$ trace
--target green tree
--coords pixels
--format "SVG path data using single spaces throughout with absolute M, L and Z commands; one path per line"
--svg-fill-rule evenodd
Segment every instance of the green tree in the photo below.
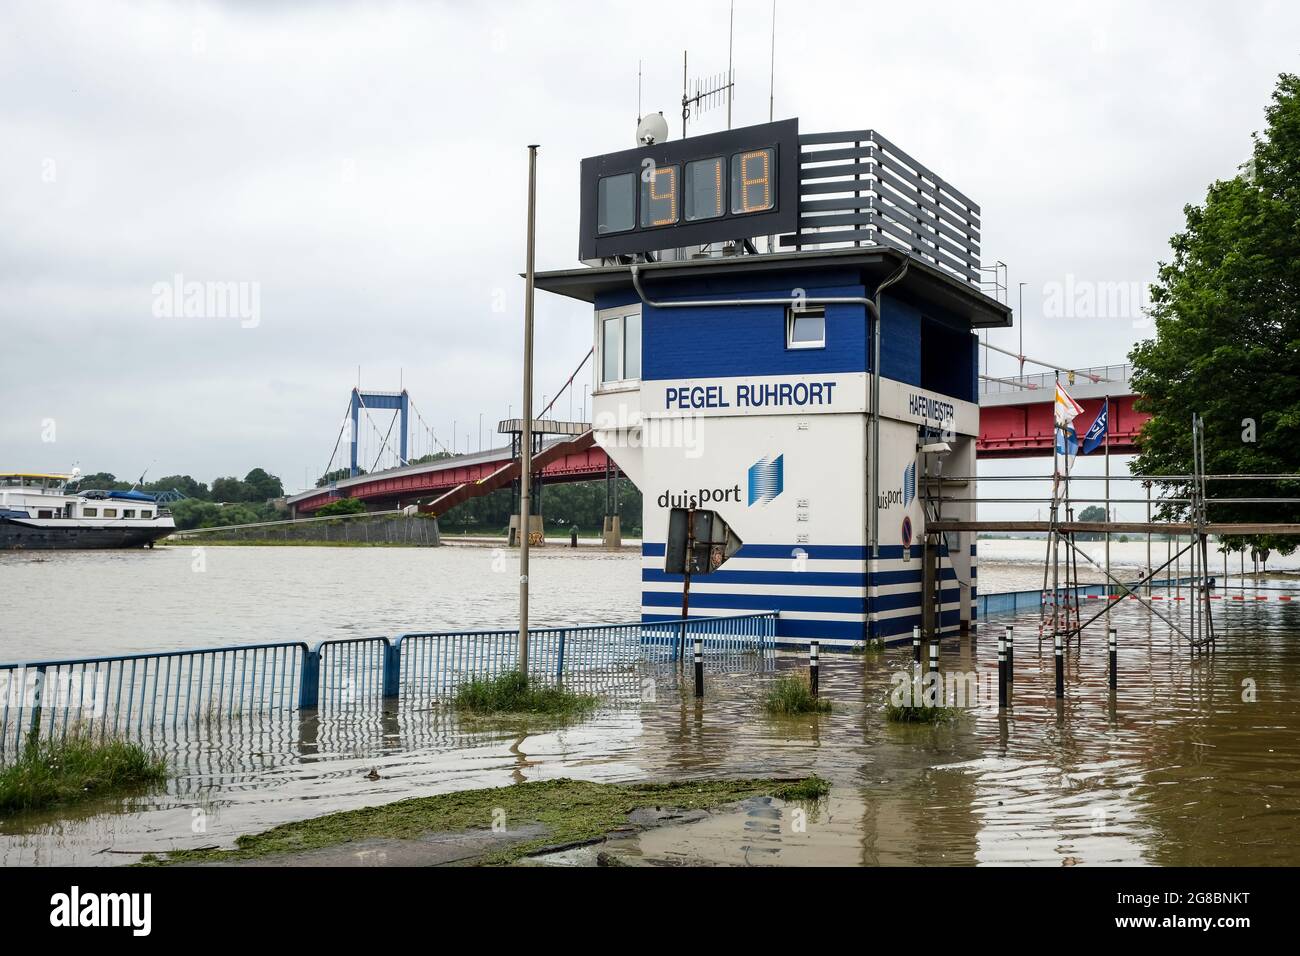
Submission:
M 1134 390 L 1142 397 L 1136 407 L 1153 415 L 1142 431 L 1135 472 L 1150 474 L 1188 474 L 1192 469 L 1191 413 L 1205 416 L 1206 468 L 1210 474 L 1297 473 L 1300 467 L 1300 76 L 1282 73 L 1266 112 L 1267 130 L 1254 136 L 1253 156 L 1241 176 L 1212 183 L 1202 206 L 1185 206 L 1186 228 L 1171 239 L 1172 259 L 1161 264 L 1151 291 L 1156 337 L 1138 344 L 1131 352 Z M 1300 521 L 1300 510 L 1293 505 L 1209 505 L 1211 521 Z M 1210 482 L 1210 497 L 1300 497 L 1300 482 Z M 1248 542 L 1289 553 L 1297 546 L 1293 539 L 1265 536 Z M 1182 516 L 1186 506 L 1164 506 L 1162 516 Z M 1225 542 L 1234 549 L 1248 544 L 1239 539 Z
M 350 477 L 350 470 L 347 466 L 328 472 L 316 480 L 315 487 L 323 487 L 333 482 Z M 365 469 L 359 468 L 358 471 L 359 475 L 363 475 L 367 473 Z
M 175 490 L 190 498 L 206 499 L 210 495 L 206 484 L 197 481 L 188 475 L 172 475 L 160 478 L 143 486 L 145 491 L 152 493 L 162 493 Z
M 245 500 L 260 502 L 285 496 L 281 478 L 270 474 L 261 468 L 254 468 L 247 474 L 243 480 L 247 496 Z
M 364 504 L 361 500 L 353 498 L 343 498 L 326 505 L 317 510 L 316 517 L 322 517 L 363 513 L 366 509 Z
M 131 482 L 120 481 L 111 473 L 94 473 L 81 476 L 76 483 L 76 490 L 80 491 L 93 490 L 101 490 L 105 491 L 116 490 L 122 491 L 131 489 Z
M 248 490 L 244 483 L 237 478 L 232 476 L 216 478 L 212 483 L 211 490 L 211 497 L 213 501 L 229 503 L 240 502 L 248 500 Z

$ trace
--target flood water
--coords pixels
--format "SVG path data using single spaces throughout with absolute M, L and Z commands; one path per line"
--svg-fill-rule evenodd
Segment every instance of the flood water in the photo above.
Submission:
M 823 717 L 769 719 L 758 706 L 762 688 L 778 671 L 805 666 L 801 658 L 783 653 L 772 666 L 709 674 L 707 699 L 699 706 L 667 666 L 624 677 L 595 716 L 567 727 L 463 723 L 444 711 L 395 712 L 342 721 L 311 717 L 271 725 L 231 722 L 206 738 L 164 751 L 178 774 L 160 793 L 0 821 L 0 864 L 80 863 L 111 865 L 134 861 L 143 852 L 232 843 L 240 835 L 291 820 L 428 793 L 564 776 L 616 781 L 704 776 L 821 774 L 832 781 L 832 795 L 797 829 L 792 808 L 762 802 L 691 825 L 650 831 L 619 852 L 656 861 L 778 864 L 1300 864 L 1300 601 L 1227 602 L 1216 612 L 1221 638 L 1214 654 L 1197 656 L 1134 602 L 1122 602 L 1111 614 L 1120 634 L 1119 690 L 1112 698 L 1107 688 L 1104 631 L 1095 627 L 1067 658 L 1065 703 L 1053 700 L 1051 647 L 1038 647 L 1036 614 L 1018 619 L 1013 708 L 999 715 L 994 690 L 997 621 L 983 624 L 977 641 L 951 639 L 942 646 L 941 671 L 974 674 L 983 694 L 950 723 L 936 726 L 891 725 L 882 713 L 894 676 L 910 668 L 910 649 L 824 659 L 822 686 L 835 708 Z M 419 628 L 510 625 L 517 591 L 514 556 L 487 546 L 435 549 L 205 548 L 201 571 L 190 547 L 106 554 L 1 555 L 0 660 L 403 632 Z M 639 555 L 555 548 L 536 553 L 533 564 L 534 620 L 539 624 L 635 619 L 639 602 Z M 981 542 L 980 588 L 985 592 L 1034 585 L 1039 542 Z M 1019 561 L 991 553 L 1014 546 L 1027 550 Z M 1281 577 L 1258 583 L 1282 589 L 1296 583 Z

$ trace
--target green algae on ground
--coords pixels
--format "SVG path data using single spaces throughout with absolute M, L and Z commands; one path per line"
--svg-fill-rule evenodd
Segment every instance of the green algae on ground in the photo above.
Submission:
M 369 839 L 417 839 L 426 834 L 491 829 L 496 822 L 514 830 L 528 823 L 540 823 L 548 829 L 545 837 L 511 845 L 476 861 L 488 865 L 507 864 L 544 848 L 586 842 L 626 825 L 628 814 L 641 808 L 712 809 L 755 796 L 776 796 L 782 799 L 809 799 L 811 794 L 821 795 L 829 788 L 820 778 L 709 780 L 624 785 L 596 783 L 562 778 L 496 788 L 453 792 L 338 813 L 280 826 L 259 834 L 240 837 L 232 850 L 191 850 L 172 852 L 161 858 L 147 854 L 141 864 L 217 863 L 253 860 L 279 854 L 304 852 Z
M 786 802 L 814 802 L 828 795 L 830 791 L 830 783 L 824 779 L 815 775 L 804 779 L 783 784 L 777 787 L 772 791 L 771 795 Z

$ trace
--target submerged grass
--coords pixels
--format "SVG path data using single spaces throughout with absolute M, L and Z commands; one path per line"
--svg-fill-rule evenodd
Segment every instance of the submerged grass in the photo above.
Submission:
M 595 709 L 599 702 L 598 696 L 573 692 L 557 686 L 540 684 L 527 680 L 520 671 L 510 671 L 493 678 L 474 678 L 458 687 L 453 703 L 456 709 L 476 716 L 547 715 L 559 717 L 581 716 Z
M 168 775 L 166 761 L 153 756 L 137 744 L 123 741 L 93 741 L 86 737 L 74 735 L 59 741 L 30 739 L 16 761 L 0 768 L 0 813 L 15 813 L 75 802 L 97 796 L 123 794 L 151 785 L 165 782 Z
M 492 828 L 493 821 L 504 818 L 512 829 L 536 821 L 548 829 L 544 837 L 508 846 L 476 860 L 480 864 L 501 865 L 547 848 L 591 841 L 626 825 L 628 814 L 640 808 L 713 809 L 751 797 L 768 795 L 787 800 L 817 799 L 830 788 L 821 778 L 793 780 L 765 779 L 708 780 L 625 785 L 603 784 L 562 778 L 497 788 L 446 793 L 333 814 L 277 827 L 260 834 L 239 837 L 233 850 L 190 850 L 171 853 L 162 858 L 150 855 L 140 860 L 144 865 L 231 862 L 313 850 L 361 840 L 382 839 L 415 839 L 430 833 L 449 833 Z
M 778 677 L 768 685 L 763 701 L 763 707 L 769 714 L 784 715 L 795 715 L 809 713 L 826 713 L 832 709 L 829 699 L 813 696 L 808 678 L 804 675 L 787 675 Z
M 939 723 L 955 719 L 961 713 L 957 708 L 937 706 L 913 705 L 899 705 L 890 703 L 886 705 L 885 714 L 888 721 L 898 723 Z

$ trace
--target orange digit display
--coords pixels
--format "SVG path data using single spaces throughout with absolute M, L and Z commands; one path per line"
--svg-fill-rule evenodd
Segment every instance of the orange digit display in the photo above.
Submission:
M 745 152 L 733 156 L 732 213 L 739 214 L 763 211 L 773 208 L 772 198 L 773 150 L 769 148 Z
M 677 179 L 678 173 L 675 164 L 656 168 L 643 180 L 642 193 L 641 223 L 643 227 L 675 224 L 678 220 Z
M 684 206 L 685 218 L 687 222 L 718 218 L 725 214 L 724 159 L 719 157 L 694 161 L 686 164 L 684 183 Z

